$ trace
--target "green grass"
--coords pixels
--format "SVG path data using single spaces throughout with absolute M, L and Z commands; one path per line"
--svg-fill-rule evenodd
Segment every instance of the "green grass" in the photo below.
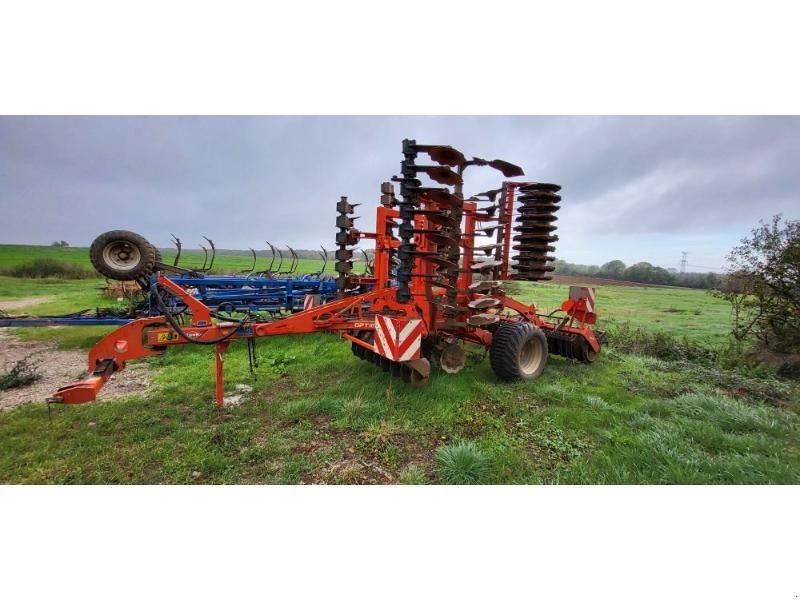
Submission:
M 65 248 L 42 246 L 16 245 L 0 245 L 0 270 L 21 265 L 41 258 L 54 259 L 91 269 L 88 253 L 88 248 Z
M 41 258 L 55 259 L 93 270 L 89 257 L 88 248 L 59 248 L 40 246 L 10 245 L 0 245 L 0 271 L 28 263 Z M 237 252 L 226 250 L 218 253 L 215 259 L 213 273 L 236 273 L 252 267 L 252 257 L 248 251 Z M 203 266 L 204 256 L 203 250 L 186 248 L 181 253 L 180 266 L 187 268 L 199 268 Z M 322 260 L 302 259 L 298 262 L 297 273 L 317 272 L 324 265 Z M 259 255 L 256 262 L 257 270 L 267 269 L 271 261 L 270 257 Z M 162 259 L 168 264 L 172 264 L 175 254 L 174 250 L 162 250 Z M 281 270 L 287 270 L 291 262 L 290 254 L 282 248 L 285 256 Z M 334 274 L 333 255 L 329 252 L 331 258 L 327 264 L 325 273 Z M 356 260 L 354 268 L 359 273 L 362 268 L 361 263 Z M 277 269 L 279 262 L 277 258 L 272 267 Z
M 274 483 L 451 482 L 433 460 L 439 447 L 463 440 L 473 441 L 490 465 L 480 480 L 491 483 L 800 483 L 797 433 L 800 422 L 795 401 L 785 408 L 776 408 L 706 382 L 707 372 L 606 351 L 594 366 L 581 365 L 553 357 L 541 379 L 508 385 L 497 382 L 480 353 L 470 351 L 468 366 L 456 376 L 435 373 L 425 390 L 415 390 L 352 355 L 347 345 L 328 335 L 264 339 L 257 348 L 264 364 L 268 357 L 292 357 L 277 369 L 263 365 L 255 382 L 248 376 L 244 346 L 234 345 L 225 360 L 228 389 L 242 381 L 255 387 L 241 406 L 218 409 L 213 406 L 213 363 L 210 349 L 185 347 L 151 361 L 156 381 L 147 395 L 77 407 L 56 406 L 51 424 L 42 405 L 28 405 L 0 415 L 0 481 L 34 483 Z
M 731 326 L 730 305 L 704 291 L 681 288 L 672 288 L 617 286 L 610 285 L 597 288 L 596 299 L 599 316 L 598 328 L 607 328 L 615 324 L 629 323 L 634 327 L 642 327 L 652 331 L 662 331 L 678 337 L 715 344 L 726 342 Z M 526 302 L 535 303 L 540 312 L 548 312 L 560 307 L 568 292 L 568 286 L 537 283 L 517 283 L 520 293 L 514 296 Z
M 78 280 L 65 280 L 56 278 L 36 279 L 24 279 L 0 276 L 0 301 L 39 297 L 49 297 L 46 302 L 23 308 L 10 310 L 11 313 L 21 313 L 42 315 L 53 314 L 60 314 L 89 307 L 114 305 L 116 301 L 105 297 L 101 292 L 107 283 L 102 279 Z
M 606 347 L 593 366 L 551 357 L 543 375 L 535 381 L 504 384 L 496 380 L 482 351 L 470 349 L 466 368 L 455 376 L 435 371 L 425 389 L 414 389 L 352 355 L 348 344 L 328 334 L 259 339 L 260 366 L 257 381 L 249 377 L 245 345 L 232 344 L 225 362 L 227 393 L 239 382 L 253 386 L 242 405 L 217 409 L 212 402 L 214 384 L 212 349 L 200 347 L 179 347 L 150 361 L 153 384 L 145 394 L 82 406 L 54 406 L 52 424 L 43 405 L 27 405 L 0 414 L 0 483 L 444 483 L 454 480 L 436 457 L 460 442 L 469 442 L 485 460 L 478 482 L 492 483 L 800 483 L 798 386 L 751 370 L 727 371 L 713 365 L 628 355 Z M 659 288 L 605 287 L 597 289 L 601 326 L 624 322 L 710 344 L 725 345 L 728 322 L 727 308 L 703 292 Z M 78 308 L 101 301 L 91 282 L 8 280 L 0 278 L 0 299 L 54 294 L 53 306 Z M 64 346 L 87 347 L 102 334 L 97 328 L 15 330 L 15 334 L 55 339 Z M 552 309 L 567 295 L 565 286 L 523 285 L 518 297 Z M 30 310 L 41 313 L 48 305 L 38 305 Z

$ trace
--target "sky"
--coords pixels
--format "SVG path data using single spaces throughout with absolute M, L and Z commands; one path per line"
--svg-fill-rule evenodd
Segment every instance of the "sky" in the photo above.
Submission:
M 183 117 L 0 117 L 0 243 L 44 244 L 63 239 L 75 246 L 87 246 L 98 234 L 111 229 L 133 229 L 161 248 L 169 246 L 172 232 L 188 247 L 199 247 L 205 234 L 221 249 L 266 248 L 266 241 L 302 248 L 334 247 L 335 202 L 343 195 L 358 203 L 359 228 L 372 230 L 382 182 L 398 173 L 403 138 L 415 138 L 419 143 L 452 145 L 470 156 L 511 161 L 525 169 L 523 180 L 553 182 L 563 186 L 556 257 L 572 262 L 597 265 L 618 258 L 629 264 L 642 260 L 666 267 L 678 267 L 682 251 L 688 252 L 689 271 L 722 270 L 727 252 L 760 221 L 780 212 L 789 218 L 800 218 L 800 117 L 627 117 L 607 116 L 343 117 L 339 116 Z M 471 194 L 497 187 L 503 177 L 490 168 L 467 170 L 464 193 Z

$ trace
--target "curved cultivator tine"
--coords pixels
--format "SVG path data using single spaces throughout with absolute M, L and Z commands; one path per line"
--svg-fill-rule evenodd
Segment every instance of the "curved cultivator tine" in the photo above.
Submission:
M 252 255 L 252 264 L 250 268 L 248 269 L 241 270 L 240 273 L 249 275 L 252 274 L 255 269 L 256 263 L 256 252 L 253 248 L 249 248 L 250 251 Z
M 323 261 L 323 265 L 321 269 L 319 270 L 318 275 L 320 275 L 325 272 L 328 260 L 328 251 L 323 247 L 325 246 L 320 246 L 323 252 L 319 253 Z
M 290 252 L 292 257 L 292 261 L 289 268 L 288 272 L 286 273 L 290 275 L 294 273 L 299 263 L 299 259 L 294 249 L 287 244 L 287 247 Z
M 204 261 L 202 266 L 199 270 L 198 268 L 197 271 L 205 272 L 207 269 L 206 270 L 206 266 L 208 259 L 208 249 L 204 246 L 201 243 L 200 248 L 203 250 L 204 254 Z
M 209 238 L 205 236 L 201 236 L 209 243 L 211 250 L 211 258 L 207 268 L 206 268 L 204 262 L 204 271 L 210 271 L 213 267 L 215 256 L 216 251 L 214 241 Z
M 283 259 L 283 254 L 280 248 L 278 247 L 274 247 L 275 250 L 277 250 L 279 257 L 279 263 L 275 271 L 273 271 L 277 274 L 282 274 L 281 267 L 282 267 Z
M 176 246 L 176 254 L 175 258 L 173 262 L 173 266 L 177 267 L 181 256 L 182 244 L 180 239 L 173 234 L 171 234 L 173 244 Z
M 271 260 L 269 265 L 264 272 L 266 274 L 270 274 L 274 273 L 273 268 L 276 257 L 275 249 L 273 245 L 267 241 L 266 242 L 270 249 L 271 253 Z

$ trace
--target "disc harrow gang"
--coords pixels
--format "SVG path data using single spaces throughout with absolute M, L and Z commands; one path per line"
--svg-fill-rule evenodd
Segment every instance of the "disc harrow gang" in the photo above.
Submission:
M 514 278 L 532 281 L 540 281 L 553 279 L 549 274 L 555 267 L 550 263 L 556 259 L 547 253 L 556 250 L 552 244 L 559 239 L 554 233 L 557 228 L 554 223 L 557 219 L 554 213 L 559 210 L 561 197 L 558 193 L 560 186 L 548 183 L 529 183 L 519 186 L 520 195 L 518 199 L 520 205 L 515 223 L 513 241 L 518 242 L 512 248 L 519 252 L 512 258 L 516 261 Z
M 403 141 L 400 174 L 381 184 L 374 231 L 356 228 L 355 205 L 345 195 L 336 200 L 334 276 L 324 274 L 330 255 L 322 246 L 322 268 L 316 273 L 297 275 L 301 255 L 288 244 L 285 251 L 267 242 L 271 255 L 270 263 L 259 270 L 257 250 L 250 248 L 251 264 L 236 275 L 211 275 L 217 251 L 214 242 L 205 236 L 203 266 L 192 268 L 180 267 L 182 241 L 173 235 L 177 253 L 172 265 L 164 264 L 157 249 L 132 232 L 110 232 L 97 239 L 112 249 L 93 251 L 93 260 L 100 271 L 120 278 L 133 271 L 143 291 L 143 301 L 122 327 L 103 338 L 90 352 L 88 378 L 58 390 L 51 401 L 73 403 L 91 401 L 111 374 L 124 368 L 127 361 L 163 353 L 172 345 L 191 343 L 215 346 L 217 403 L 223 403 L 223 355 L 232 341 L 246 339 L 253 368 L 257 365 L 254 341 L 265 336 L 323 332 L 335 334 L 351 342 L 353 354 L 408 382 L 420 386 L 428 380 L 432 365 L 449 374 L 460 372 L 466 362 L 465 344 L 472 343 L 489 350 L 492 367 L 500 380 L 536 378 L 543 369 L 548 353 L 586 362 L 594 361 L 601 346 L 591 327 L 596 321 L 594 288 L 574 287 L 560 309 L 545 315 L 506 294 L 502 282 L 512 278 L 539 282 L 551 278 L 560 185 L 506 180 L 489 190 L 465 196 L 465 174 L 470 167 L 490 167 L 508 178 L 524 176 L 522 168 L 501 159 L 470 158 L 450 146 L 420 144 L 410 138 Z M 354 270 L 354 252 L 359 252 L 364 267 Z M 359 245 L 364 240 L 375 244 L 371 254 Z

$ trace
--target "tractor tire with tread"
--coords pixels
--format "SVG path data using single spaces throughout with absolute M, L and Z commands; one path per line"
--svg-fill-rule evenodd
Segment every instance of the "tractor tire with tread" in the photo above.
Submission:
M 114 230 L 102 234 L 93 241 L 90 248 L 90 258 L 93 265 L 100 274 L 111 279 L 125 281 L 149 277 L 154 271 L 159 255 L 159 251 L 143 237 L 133 232 L 122 230 Z
M 548 356 L 548 345 L 544 332 L 533 324 L 525 322 L 503 323 L 494 334 L 490 349 L 490 362 L 492 369 L 498 378 L 504 381 L 513 381 L 521 379 L 535 379 L 543 372 Z

